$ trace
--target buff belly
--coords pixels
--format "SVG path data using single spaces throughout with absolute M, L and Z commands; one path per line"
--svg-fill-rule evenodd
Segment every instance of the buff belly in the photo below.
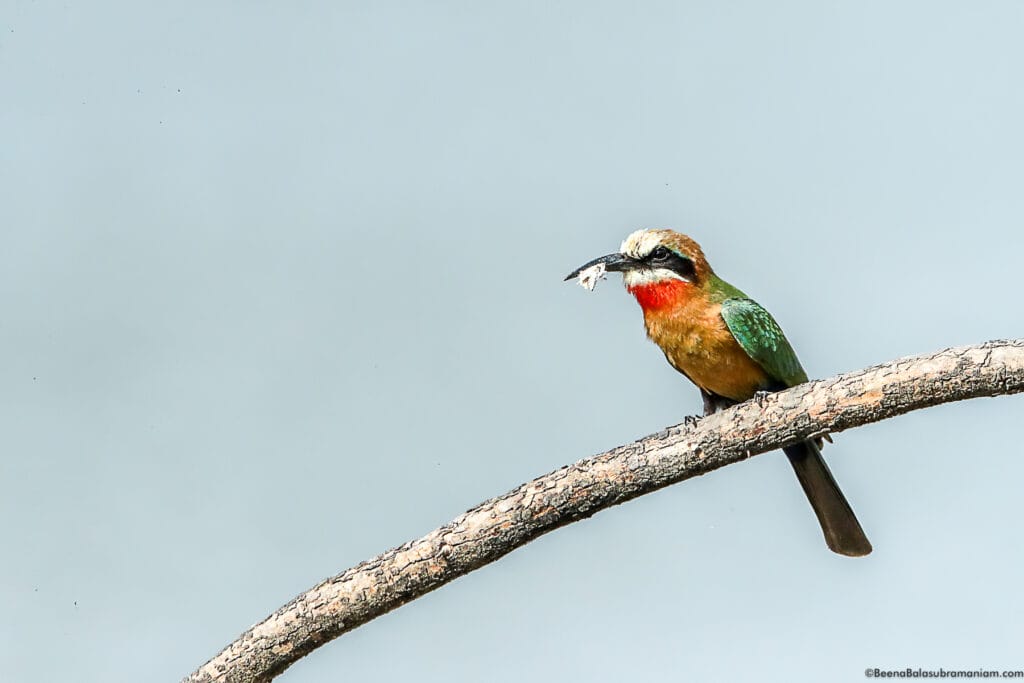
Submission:
M 767 389 L 771 383 L 770 379 L 761 367 L 751 359 L 734 338 L 716 311 L 714 315 L 700 320 L 687 319 L 676 316 L 644 316 L 648 335 L 663 351 L 669 363 L 703 390 L 736 401 L 743 401 L 752 397 L 757 391 Z

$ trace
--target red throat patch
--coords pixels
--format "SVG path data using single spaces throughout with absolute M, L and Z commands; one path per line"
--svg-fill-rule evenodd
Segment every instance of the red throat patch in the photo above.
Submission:
M 645 311 L 661 309 L 678 305 L 684 302 L 692 295 L 694 284 L 673 278 L 640 285 L 631 286 L 627 288 L 630 293 L 634 295 L 640 305 Z

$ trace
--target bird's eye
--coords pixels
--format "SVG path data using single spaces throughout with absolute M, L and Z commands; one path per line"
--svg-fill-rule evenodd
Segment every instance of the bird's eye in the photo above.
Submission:
M 666 247 L 662 246 L 658 246 L 651 252 L 651 256 L 652 260 L 661 261 L 667 260 L 670 255 L 670 251 Z

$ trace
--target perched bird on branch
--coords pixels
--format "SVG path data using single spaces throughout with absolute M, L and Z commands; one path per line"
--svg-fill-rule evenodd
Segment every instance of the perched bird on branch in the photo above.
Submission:
M 622 244 L 619 252 L 592 260 L 565 278 L 579 278 L 581 284 L 591 289 L 605 272 L 621 272 L 627 289 L 642 307 L 647 336 L 660 347 L 669 363 L 701 390 L 705 415 L 752 398 L 759 393 L 777 391 L 805 382 L 808 378 L 787 338 L 771 313 L 714 273 L 699 246 L 692 238 L 668 229 L 634 231 Z M 849 556 L 867 556 L 873 548 L 820 453 L 820 441 L 809 440 L 783 448 L 819 521 L 828 547 L 837 553 Z

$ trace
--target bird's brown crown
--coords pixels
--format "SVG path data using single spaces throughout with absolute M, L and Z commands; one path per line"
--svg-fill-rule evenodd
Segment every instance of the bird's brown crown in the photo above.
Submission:
M 662 247 L 687 260 L 692 264 L 696 282 L 701 284 L 713 272 L 705 257 L 699 244 L 687 235 L 667 229 L 642 229 L 631 234 L 623 241 L 619 252 L 639 261 L 646 261 L 658 247 Z M 656 275 L 655 271 L 648 273 L 648 276 Z

